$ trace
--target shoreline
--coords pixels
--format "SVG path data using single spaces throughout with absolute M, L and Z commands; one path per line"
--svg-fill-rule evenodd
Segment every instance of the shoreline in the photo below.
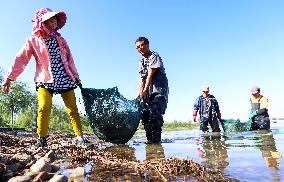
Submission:
M 12 179 L 21 178 L 37 179 L 42 181 L 46 181 L 60 176 L 64 180 L 85 179 L 92 181 L 106 180 L 113 181 L 127 180 L 134 181 L 169 181 L 177 179 L 194 179 L 198 181 L 218 180 L 231 181 L 237 181 L 239 180 L 227 178 L 223 171 L 208 169 L 197 163 L 191 160 L 185 159 L 175 158 L 148 160 L 133 160 L 119 157 L 115 152 L 111 152 L 100 150 L 100 146 L 105 145 L 105 142 L 95 139 L 93 134 L 86 134 L 86 137 L 94 144 L 89 148 L 77 148 L 73 139 L 73 135 L 54 133 L 50 134 L 48 140 L 48 148 L 35 148 L 33 143 L 36 143 L 36 136 L 30 133 L 22 134 L 8 133 L 0 132 L 1 157 L 0 158 L 0 175 L 3 181 Z M 35 169 L 34 165 L 41 162 L 51 167 L 47 169 L 36 169 L 37 173 L 31 172 Z M 85 168 L 89 163 L 89 173 Z M 48 154 L 54 157 L 47 157 Z

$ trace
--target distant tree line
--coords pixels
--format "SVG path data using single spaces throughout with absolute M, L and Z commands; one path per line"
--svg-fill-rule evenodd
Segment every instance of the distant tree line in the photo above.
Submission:
M 17 127 L 24 128 L 27 130 L 32 130 L 32 128 L 36 127 L 37 109 L 37 91 L 32 92 L 27 85 L 27 84 L 20 81 L 14 81 L 11 86 L 9 94 L 4 94 L 0 91 L 0 127 Z M 64 106 L 53 104 L 52 112 L 50 117 L 49 130 L 52 131 L 57 131 L 72 132 L 72 127 L 69 118 Z M 90 131 L 92 130 L 89 124 L 87 117 L 81 114 L 80 114 L 82 125 L 84 131 Z M 3 71 L 0 67 L 0 82 L 3 83 Z

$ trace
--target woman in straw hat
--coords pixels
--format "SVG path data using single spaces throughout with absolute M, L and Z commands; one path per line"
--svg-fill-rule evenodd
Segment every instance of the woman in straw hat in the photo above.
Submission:
M 62 37 L 58 31 L 60 29 L 66 24 L 66 14 L 63 12 L 55 12 L 48 8 L 42 8 L 36 11 L 32 31 L 32 36 L 27 39 L 24 45 L 15 58 L 12 64 L 5 75 L 2 85 L 2 90 L 4 93 L 8 93 L 12 81 L 15 81 L 19 75 L 23 72 L 25 67 L 29 62 L 32 56 L 34 56 L 36 64 L 36 70 L 34 79 L 38 96 L 38 104 L 37 131 L 39 139 L 37 145 L 41 147 L 47 146 L 47 142 L 49 119 L 52 107 L 52 98 L 53 94 L 61 94 L 71 121 L 74 133 L 77 137 L 78 144 L 83 144 L 87 141 L 83 137 L 82 132 L 82 128 L 76 103 L 76 99 L 74 90 L 80 82 L 80 80 L 73 58 L 66 40 Z

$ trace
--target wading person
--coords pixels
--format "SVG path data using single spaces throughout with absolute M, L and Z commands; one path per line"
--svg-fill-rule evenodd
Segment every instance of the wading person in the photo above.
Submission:
M 163 64 L 162 59 L 157 52 L 151 51 L 149 47 L 149 42 L 147 38 L 143 37 L 139 37 L 135 43 L 137 51 L 143 56 L 139 62 L 139 76 L 140 74 L 138 94 L 140 98 L 142 98 L 146 106 L 142 115 L 141 119 L 145 130 L 148 143 L 161 143 L 161 135 L 163 123 L 164 123 L 163 116 L 167 107 L 168 97 L 168 81 Z
M 5 75 L 2 85 L 2 91 L 8 94 L 11 82 L 16 80 L 19 75 L 23 72 L 25 67 L 29 62 L 32 56 L 35 58 L 36 66 L 35 78 L 34 78 L 36 89 L 38 93 L 38 106 L 37 129 L 38 139 L 37 146 L 42 147 L 47 146 L 48 128 L 50 115 L 52 107 L 52 98 L 53 94 L 61 94 L 71 121 L 74 133 L 77 137 L 77 146 L 85 146 L 86 141 L 83 137 L 82 128 L 76 103 L 76 99 L 74 90 L 80 82 L 80 79 L 76 68 L 68 45 L 65 39 L 57 31 L 65 25 L 66 21 L 66 14 L 63 12 L 54 12 L 47 8 L 38 9 L 35 14 L 34 24 L 32 30 L 32 36 L 27 39 L 23 47 L 16 56 L 12 64 Z
M 202 90 L 202 95 L 197 98 L 194 104 L 193 119 L 194 122 L 198 121 L 197 120 L 198 111 L 199 111 L 200 123 L 200 130 L 204 131 L 202 132 L 208 132 L 209 130 L 208 125 L 209 123 L 212 129 L 212 132 L 220 132 L 220 130 L 218 120 L 221 121 L 221 114 L 218 103 L 216 99 L 213 95 L 209 94 L 209 87 L 207 86 L 203 86 L 201 92 Z
M 251 130 L 258 130 L 262 129 L 266 130 L 270 129 L 270 121 L 268 111 L 268 99 L 262 95 L 260 93 L 260 88 L 256 86 L 254 86 L 253 88 L 252 86 L 251 93 L 252 95 L 250 99 L 251 107 L 251 111 L 248 118 L 252 120 L 252 123 Z

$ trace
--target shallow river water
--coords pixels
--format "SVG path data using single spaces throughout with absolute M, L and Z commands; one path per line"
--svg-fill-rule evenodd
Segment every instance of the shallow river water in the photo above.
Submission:
M 191 159 L 209 168 L 216 168 L 224 171 L 227 176 L 231 178 L 235 178 L 241 181 L 284 181 L 284 160 L 283 156 L 284 152 L 284 123 L 278 122 L 274 123 L 271 123 L 271 131 L 253 131 L 237 133 L 214 133 L 204 134 L 198 130 L 166 131 L 162 133 L 162 144 L 154 145 L 144 143 L 146 140 L 144 132 L 137 132 L 131 141 L 129 141 L 126 146 L 122 146 L 116 147 L 112 146 L 112 151 L 115 147 L 117 152 L 128 156 L 130 160 L 141 160 L 157 158 L 166 158 L 175 157 Z

